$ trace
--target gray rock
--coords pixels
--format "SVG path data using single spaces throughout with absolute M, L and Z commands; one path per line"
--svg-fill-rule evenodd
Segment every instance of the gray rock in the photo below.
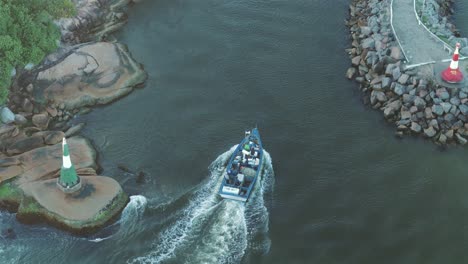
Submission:
M 403 102 L 407 104 L 409 104 L 413 103 L 414 99 L 415 101 L 415 96 L 408 94 L 403 94 L 402 99 L 403 97 Z
M 382 80 L 381 85 L 382 83 L 382 88 L 384 89 L 388 89 L 390 86 L 391 82 L 391 78 L 385 77 Z
M 440 116 L 442 116 L 444 112 L 444 110 L 441 105 L 433 105 L 432 108 L 432 112 L 437 115 Z
M 385 94 L 386 93 L 384 93 L 380 91 L 374 91 L 372 92 L 376 94 L 376 99 L 381 102 L 386 102 L 388 100 Z
M 1 123 L 8 124 L 9 124 L 15 121 L 15 114 L 7 107 L 0 108 L 0 119 Z
M 357 66 L 360 64 L 361 56 L 354 56 L 356 57 L 352 58 L 351 63 L 352 61 L 352 65 Z
M 432 119 L 429 123 L 429 127 L 430 126 L 436 129 L 436 130 L 440 130 L 439 129 L 438 121 L 436 119 Z
M 396 113 L 395 112 L 400 110 L 402 104 L 400 100 L 395 100 L 387 105 L 384 109 L 384 116 L 387 118 L 392 116 Z
M 435 136 L 436 132 L 434 128 L 431 126 L 430 126 L 426 129 L 424 129 L 424 133 L 427 137 L 431 138 Z
M 362 26 L 361 28 L 360 26 L 361 32 L 361 34 L 364 34 L 362 35 L 366 37 L 368 36 L 372 33 L 371 28 L 366 26 Z
M 385 71 L 385 75 L 388 76 L 392 76 L 393 72 L 394 67 L 395 69 L 395 64 L 388 64 Z
M 406 84 L 410 76 L 407 74 L 403 74 L 399 77 L 398 82 L 401 84 Z
M 417 107 L 413 106 L 410 107 L 410 112 L 413 113 L 419 112 L 418 111 Z
M 431 108 L 427 107 L 427 109 L 426 107 L 424 111 L 425 115 L 425 118 L 428 119 L 432 119 L 433 117 L 432 111 Z
M 394 91 L 396 94 L 401 96 L 402 95 L 406 92 L 406 86 L 404 86 L 398 83 L 396 83 L 394 90 Z
M 467 98 L 468 96 L 465 92 L 461 91 L 459 93 L 459 98 L 462 99 Z
M 467 140 L 462 136 L 458 133 L 455 134 L 455 135 L 458 143 L 462 145 L 465 145 L 467 142 Z
M 41 129 L 46 129 L 48 126 L 49 120 L 49 116 L 46 114 L 37 114 L 32 117 L 32 121 L 35 126 Z
M 28 98 L 25 98 L 22 105 L 23 111 L 27 113 L 32 113 L 33 109 L 33 105 Z
M 449 113 L 444 116 L 444 120 L 451 124 L 455 121 L 455 116 L 451 113 Z
M 66 137 L 69 137 L 76 134 L 77 133 L 85 126 L 85 123 L 80 123 L 78 124 L 73 126 L 66 131 L 65 134 Z
M 65 136 L 64 132 L 60 131 L 53 131 L 47 135 L 44 139 L 44 143 L 48 145 L 53 145 L 58 143 L 62 141 L 62 140 Z
M 464 104 L 460 104 L 462 105 L 459 105 L 459 109 L 463 115 L 466 115 L 464 116 L 468 115 L 468 106 Z
M 448 130 L 445 134 L 445 136 L 449 139 L 453 139 L 454 133 L 454 131 L 452 130 Z
M 367 49 L 374 49 L 375 47 L 375 40 L 372 38 L 367 38 L 363 40 L 361 44 L 362 48 Z
M 437 97 L 443 100 L 446 100 L 450 98 L 450 96 L 446 89 L 444 88 L 440 88 L 436 90 L 436 93 Z
M 7 153 L 10 155 L 14 155 L 18 154 L 23 153 L 30 150 L 41 147 L 45 144 L 44 143 L 42 136 L 31 136 L 33 137 L 26 138 L 18 141 L 7 147 Z
M 399 60 L 403 59 L 403 55 L 400 48 L 398 46 L 394 46 L 390 48 L 391 52 L 390 56 L 394 59 Z
M 401 74 L 400 68 L 398 67 L 394 68 L 392 71 L 392 75 L 394 80 L 398 80 L 400 78 Z
M 27 122 L 27 120 L 23 115 L 17 114 L 15 116 L 15 123 L 19 125 L 25 125 Z
M 417 133 L 421 132 L 421 127 L 418 123 L 414 122 L 412 122 L 411 125 L 410 129 L 412 129 L 410 130 Z
M 401 111 L 401 119 L 410 119 L 411 117 L 411 112 L 407 111 Z
M 441 135 L 439 137 L 438 141 L 442 144 L 446 144 L 447 140 L 447 138 L 442 132 Z
M 347 70 L 346 75 L 346 76 L 348 79 L 352 79 L 356 73 L 356 68 L 352 67 L 351 67 Z
M 424 101 L 421 97 L 417 96 L 414 99 L 414 104 L 418 109 L 422 109 L 427 106 L 426 105 L 425 99 Z
M 443 102 L 440 104 L 443 109 L 445 113 L 449 113 L 452 106 L 450 103 L 446 102 Z
M 27 84 L 26 91 L 31 94 L 33 92 L 34 88 L 32 83 L 31 82 L 28 86 Z
M 450 102 L 452 105 L 456 105 L 456 106 L 460 105 L 460 100 L 457 98 L 456 97 L 452 97 L 450 100 Z

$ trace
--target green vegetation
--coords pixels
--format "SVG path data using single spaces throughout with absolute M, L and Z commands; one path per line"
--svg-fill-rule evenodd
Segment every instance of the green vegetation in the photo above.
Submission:
M 0 201 L 3 200 L 20 200 L 21 198 L 22 193 L 21 192 L 17 187 L 10 182 L 5 183 L 1 184 L 0 185 Z
M 4 103 L 8 95 L 8 90 L 11 80 L 11 73 L 14 68 L 21 68 L 30 63 L 37 64 L 49 53 L 56 49 L 60 34 L 59 30 L 53 22 L 53 19 L 70 16 L 75 12 L 73 3 L 69 0 L 0 0 L 0 104 Z

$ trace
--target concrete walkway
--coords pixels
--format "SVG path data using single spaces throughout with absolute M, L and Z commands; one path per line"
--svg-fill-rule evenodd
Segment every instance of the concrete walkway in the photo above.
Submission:
M 444 50 L 444 45 L 440 42 L 434 39 L 431 35 L 418 21 L 415 14 L 413 0 L 393 0 L 393 25 L 396 34 L 400 40 L 403 49 L 410 62 L 406 64 L 413 64 L 424 63 L 432 61 L 439 61 L 451 58 L 451 54 L 446 50 Z

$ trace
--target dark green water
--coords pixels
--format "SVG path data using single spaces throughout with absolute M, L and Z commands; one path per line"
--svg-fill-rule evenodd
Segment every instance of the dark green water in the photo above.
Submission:
M 442 152 L 429 142 L 413 138 L 397 139 L 393 137 L 393 127 L 385 123 L 381 114 L 362 105 L 356 84 L 345 79 L 344 74 L 350 63 L 344 51 L 350 44 L 343 21 L 348 15 L 348 1 L 285 1 L 159 0 L 142 2 L 130 10 L 129 23 L 116 37 L 127 44 L 135 58 L 144 64 L 149 76 L 146 87 L 111 105 L 100 108 L 83 118 L 88 124 L 83 134 L 93 139 L 100 152 L 103 174 L 115 177 L 134 198 L 119 223 L 88 239 L 71 237 L 48 227 L 18 225 L 12 216 L 4 213 L 0 218 L 2 225 L 12 225 L 19 233 L 15 241 L 1 241 L 0 256 L 2 263 L 191 263 L 380 263 L 465 263 L 468 259 L 468 197 L 468 152 L 464 148 L 454 147 Z M 241 139 L 244 130 L 258 124 L 265 147 L 272 158 L 251 206 L 217 200 L 215 186 L 220 174 L 215 167 L 222 166 L 227 151 Z M 146 172 L 145 184 L 136 184 L 134 176 L 117 170 L 117 164 L 124 164 L 133 170 Z

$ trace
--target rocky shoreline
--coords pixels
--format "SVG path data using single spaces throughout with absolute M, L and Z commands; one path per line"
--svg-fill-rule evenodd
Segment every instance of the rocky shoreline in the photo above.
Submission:
M 346 50 L 350 57 L 352 66 L 346 71 L 346 77 L 359 83 L 359 87 L 363 94 L 363 102 L 383 112 L 385 119 L 397 127 L 396 135 L 400 137 L 411 134 L 425 137 L 440 145 L 455 144 L 465 145 L 468 141 L 468 87 L 452 88 L 435 83 L 434 76 L 428 76 L 419 72 L 420 68 L 408 70 L 404 70 L 403 65 L 404 57 L 392 31 L 390 23 L 390 0 L 353 0 L 349 7 L 350 17 L 345 24 L 350 28 L 352 47 Z M 450 14 L 451 6 L 446 3 L 439 6 L 440 12 L 436 15 Z M 447 21 L 447 18 L 440 17 L 437 21 Z M 453 36 L 452 40 L 461 41 Z M 453 31 L 456 27 L 450 27 Z
M 56 22 L 62 33 L 61 44 L 57 51 L 47 56 L 40 65 L 17 73 L 12 83 L 6 107 L 0 107 L 0 207 L 17 213 L 17 220 L 27 223 L 45 222 L 76 234 L 83 234 L 95 231 L 116 217 L 123 209 L 128 201 L 127 195 L 121 190 L 114 198 L 112 206 L 99 213 L 100 217 L 91 221 L 71 222 L 60 216 L 46 210 L 25 191 L 27 182 L 45 181 L 58 177 L 60 166 L 60 156 L 51 150 L 59 147 L 63 137 L 72 137 L 76 154 L 72 153 L 72 159 L 80 176 L 97 176 L 96 156 L 94 147 L 86 140 L 76 136 L 85 124 L 72 124 L 72 119 L 77 115 L 88 113 L 93 106 L 108 104 L 124 96 L 145 83 L 147 75 L 142 66 L 132 58 L 126 46 L 111 39 L 111 33 L 123 26 L 126 22 L 125 7 L 139 1 L 133 0 L 73 0 L 77 8 L 77 15 L 72 18 L 61 19 Z M 30 201 L 26 207 L 22 201 Z M 30 208 L 38 210 L 23 210 Z

